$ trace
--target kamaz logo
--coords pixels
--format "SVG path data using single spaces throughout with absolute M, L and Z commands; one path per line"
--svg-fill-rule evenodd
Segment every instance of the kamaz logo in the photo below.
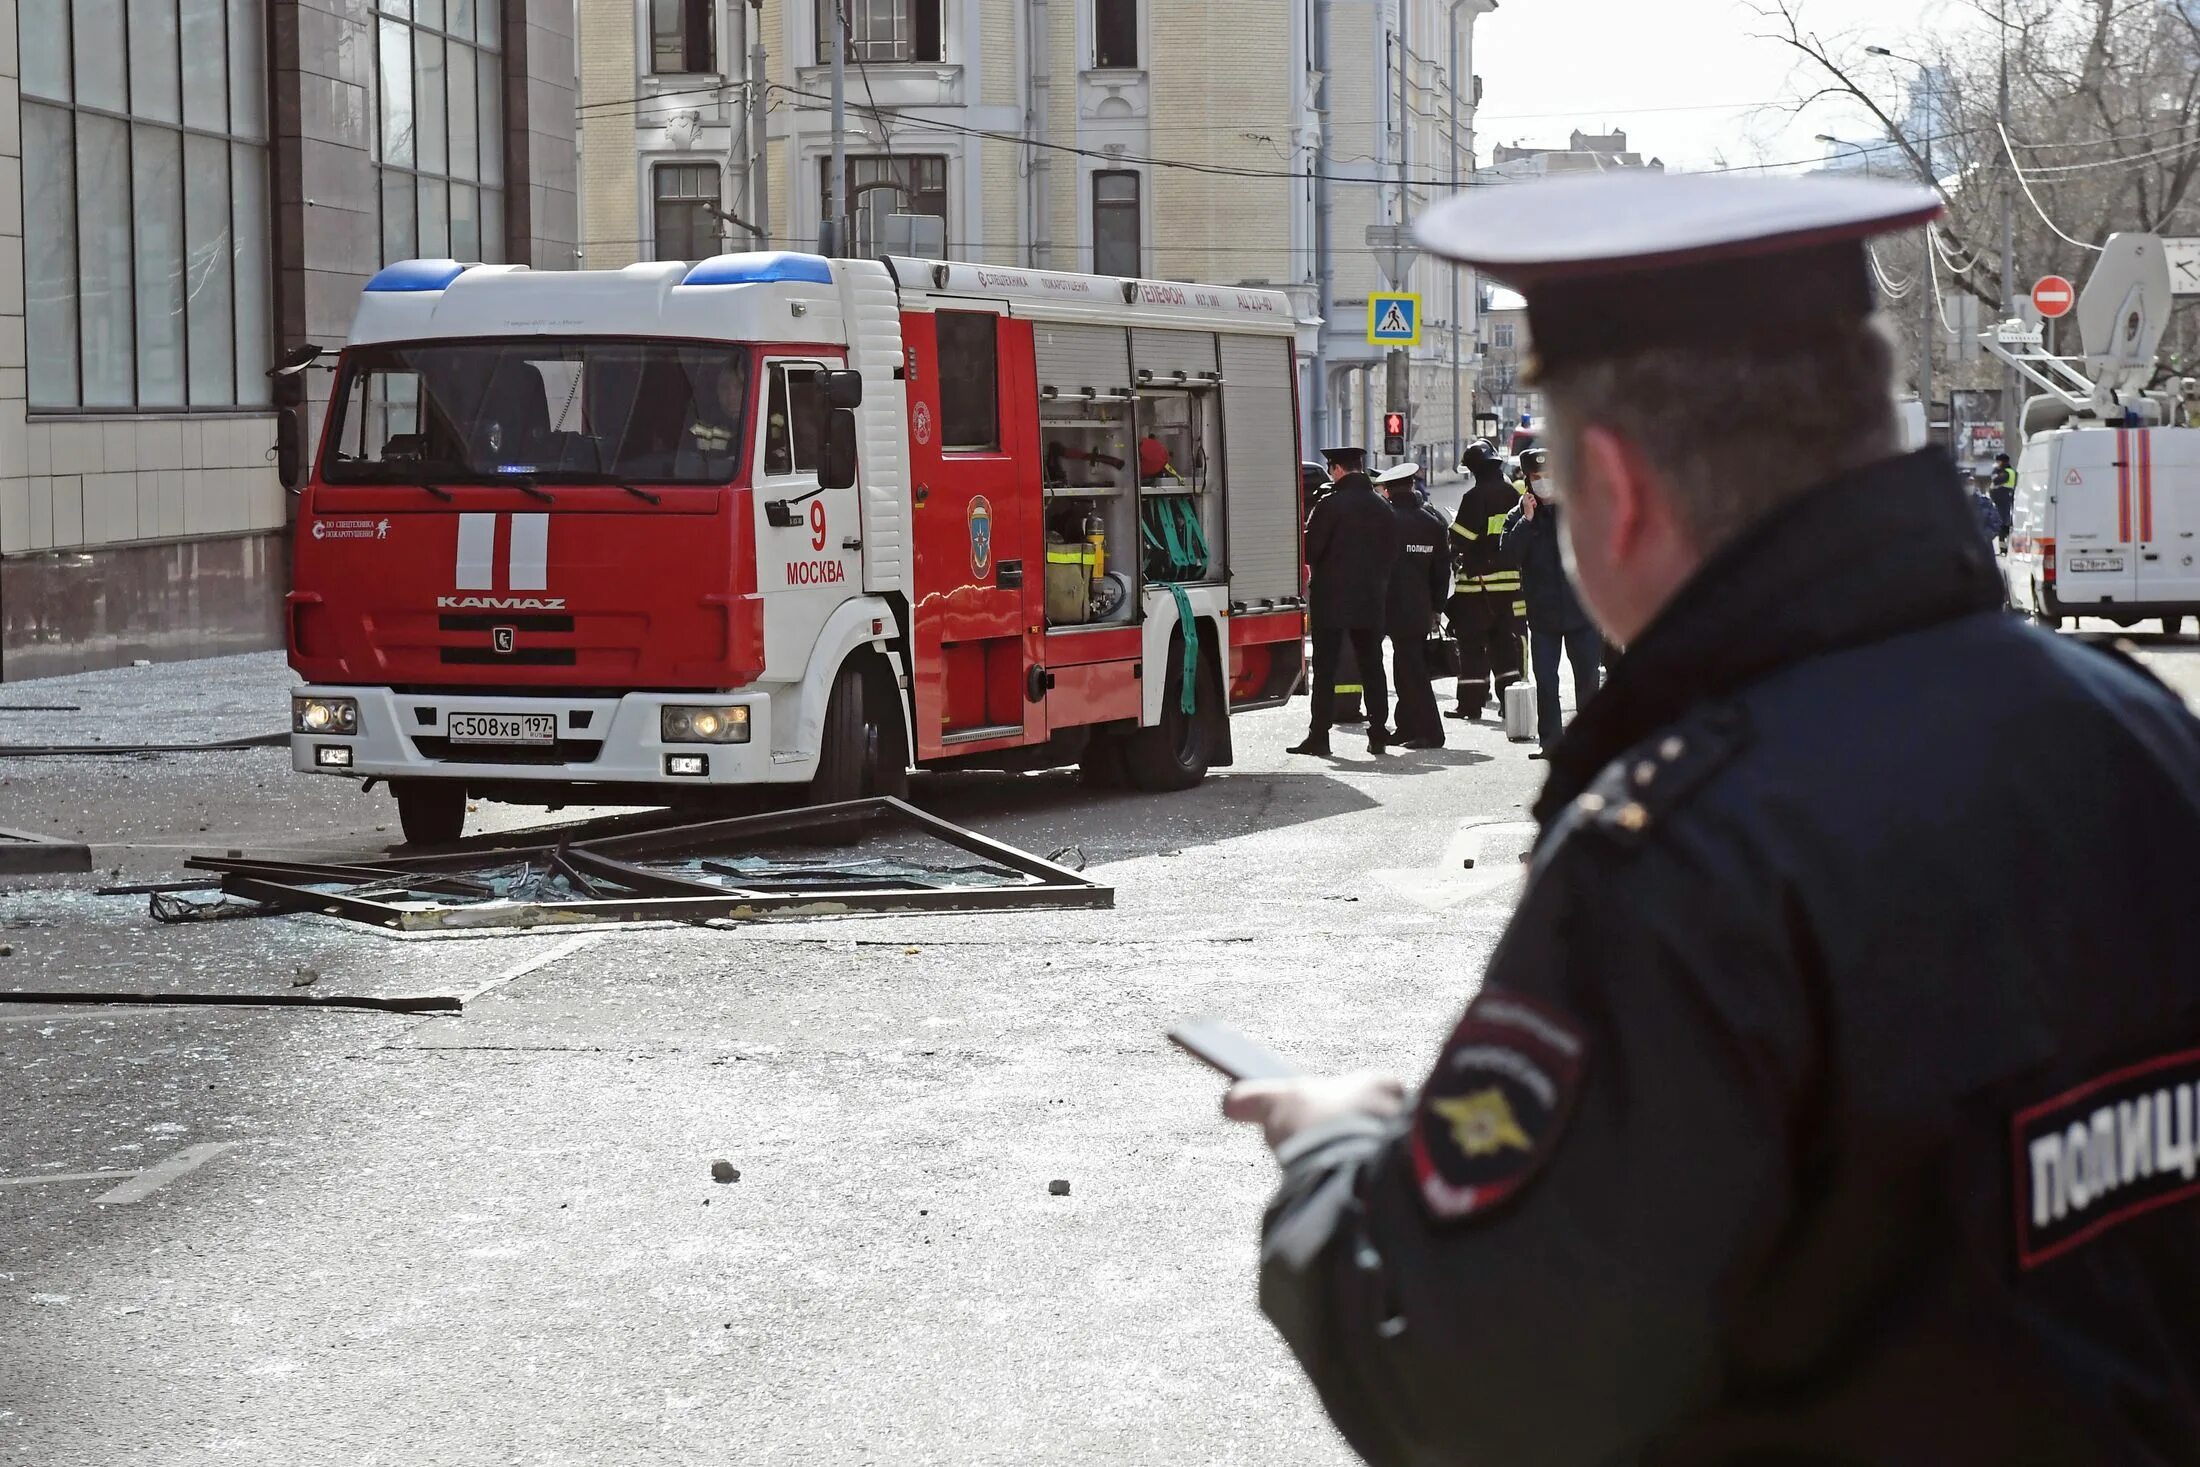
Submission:
M 437 602 L 438 608 L 444 610 L 519 611 L 561 611 L 566 609 L 566 597 L 460 596 L 440 596 Z

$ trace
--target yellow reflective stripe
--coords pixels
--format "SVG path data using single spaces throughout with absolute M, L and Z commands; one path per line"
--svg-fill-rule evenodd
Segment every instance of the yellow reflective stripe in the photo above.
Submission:
M 1355 684 L 1334 684 L 1333 692 L 1339 694 L 1361 694 L 1365 691 L 1363 685 Z
M 1513 611 L 1516 616 L 1525 616 L 1527 613 L 1527 608 L 1524 600 L 1518 600 L 1514 602 Z
M 1509 512 L 1499 513 L 1491 516 L 1489 521 L 1488 532 L 1494 534 L 1501 534 L 1509 516 Z
M 1455 522 L 1451 527 L 1453 532 L 1470 541 L 1480 538 L 1477 533 L 1467 529 L 1462 525 Z

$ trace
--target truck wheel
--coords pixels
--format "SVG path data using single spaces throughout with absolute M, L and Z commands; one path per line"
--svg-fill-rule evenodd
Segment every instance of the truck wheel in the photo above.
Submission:
M 1124 739 L 1111 733 L 1094 733 L 1079 760 L 1082 781 L 1088 788 L 1118 790 L 1125 788 L 1129 782 L 1124 759 Z
M 443 781 L 396 780 L 390 785 L 398 805 L 400 825 L 408 845 L 439 846 L 455 843 L 462 837 L 467 810 L 466 792 L 462 786 Z
M 910 778 L 906 737 L 896 685 L 890 672 L 882 662 L 874 661 L 866 668 L 862 683 L 864 702 L 865 792 L 868 796 L 908 800 Z
M 2180 633 L 2184 618 L 2180 616 L 2166 616 L 2160 619 L 2164 634 L 2170 637 L 2177 637 Z
M 1181 712 L 1182 646 L 1180 638 L 1172 638 L 1160 722 L 1153 728 L 1142 728 L 1121 741 L 1123 768 L 1132 787 L 1147 792 L 1172 792 L 1190 788 L 1203 780 L 1217 744 L 1213 724 L 1223 714 L 1219 692 L 1203 658 L 1199 670 L 1199 696 L 1194 714 Z
M 816 805 L 841 803 L 863 798 L 867 747 L 864 724 L 863 687 L 860 669 L 845 665 L 836 676 L 824 720 L 817 771 L 809 785 L 809 803 Z

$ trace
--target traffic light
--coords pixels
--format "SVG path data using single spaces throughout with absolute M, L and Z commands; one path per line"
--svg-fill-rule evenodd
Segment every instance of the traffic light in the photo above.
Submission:
M 1386 455 L 1395 457 L 1404 455 L 1406 449 L 1407 415 L 1402 412 L 1386 412 L 1383 419 L 1384 442 L 1382 451 Z

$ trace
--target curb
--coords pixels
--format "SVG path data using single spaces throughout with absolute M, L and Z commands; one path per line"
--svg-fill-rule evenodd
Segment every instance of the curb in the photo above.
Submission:
M 0 875 L 70 874 L 87 873 L 93 869 L 90 848 L 81 842 L 61 840 L 0 827 Z

